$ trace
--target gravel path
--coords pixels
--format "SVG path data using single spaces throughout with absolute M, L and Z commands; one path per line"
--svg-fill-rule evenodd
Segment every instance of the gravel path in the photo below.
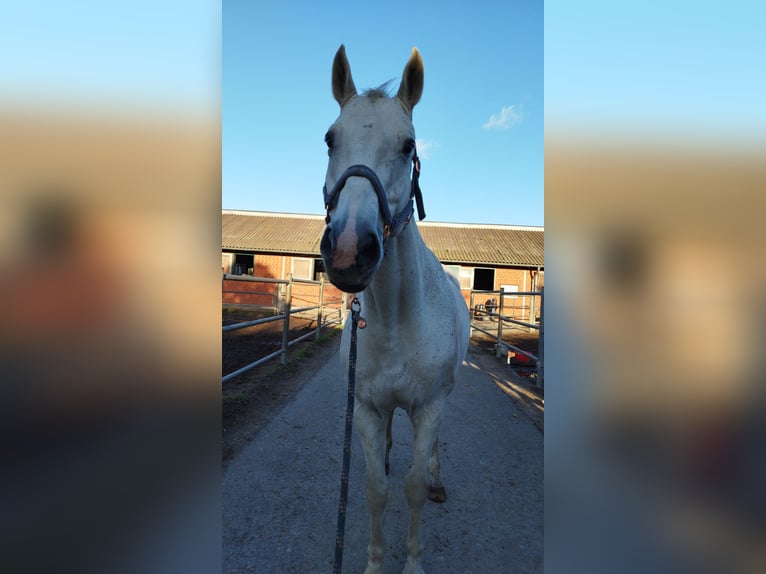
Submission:
M 487 357 L 478 356 L 474 348 L 464 363 L 455 389 L 449 398 L 440 437 L 442 476 L 449 497 L 445 504 L 428 503 L 424 512 L 424 568 L 428 574 L 535 573 L 543 571 L 543 434 L 528 410 L 499 387 L 504 384 L 502 368 L 488 370 Z M 322 366 L 291 403 L 280 412 L 227 467 L 223 479 L 223 571 L 227 573 L 304 573 L 331 572 L 341 469 L 346 393 L 337 353 Z M 402 482 L 409 466 L 411 427 L 404 411 L 397 410 L 394 419 L 390 485 L 385 527 L 388 550 L 384 564 L 386 573 L 400 573 L 404 565 L 408 511 Z M 343 570 L 348 573 L 361 573 L 365 566 L 369 527 L 364 488 L 364 459 L 354 430 Z

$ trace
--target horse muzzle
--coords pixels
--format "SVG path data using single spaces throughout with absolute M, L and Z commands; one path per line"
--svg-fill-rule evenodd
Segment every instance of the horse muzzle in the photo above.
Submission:
M 384 255 L 383 240 L 382 236 L 372 231 L 361 229 L 338 228 L 334 221 L 327 225 L 320 243 L 320 251 L 325 263 L 325 269 L 331 282 L 342 291 L 350 293 L 357 293 L 362 291 L 368 286 L 381 263 Z
M 420 220 L 425 217 L 419 183 L 420 164 L 416 151 L 413 157 L 413 172 L 409 200 L 400 211 L 392 215 L 388 202 L 387 194 L 377 174 L 366 165 L 356 164 L 347 168 L 336 181 L 329 191 L 325 185 L 323 192 L 327 214 L 326 219 L 327 225 L 320 244 L 320 251 L 325 263 L 325 268 L 331 282 L 342 291 L 356 293 L 366 289 L 384 258 L 384 242 L 388 237 L 395 236 L 408 224 L 414 211 L 413 199 L 417 200 Z M 331 211 L 335 208 L 342 190 L 351 176 L 366 179 L 376 196 L 378 205 L 378 212 L 383 220 L 382 232 L 359 224 L 355 218 L 343 221 L 331 218 Z

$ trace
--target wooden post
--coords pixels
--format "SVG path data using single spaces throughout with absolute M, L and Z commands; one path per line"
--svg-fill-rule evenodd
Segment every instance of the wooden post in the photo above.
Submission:
M 290 272 L 287 276 L 288 283 L 287 284 L 283 312 L 285 315 L 283 322 L 282 349 L 281 362 L 282 366 L 287 364 L 288 341 L 290 317 L 291 297 L 293 281 L 293 277 Z

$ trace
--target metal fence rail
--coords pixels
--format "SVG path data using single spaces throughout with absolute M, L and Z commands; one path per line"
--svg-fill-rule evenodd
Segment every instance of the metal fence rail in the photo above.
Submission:
M 540 388 L 544 388 L 544 288 L 539 291 L 507 292 L 502 289 L 498 291 L 476 290 L 471 291 L 470 298 L 471 326 L 471 337 L 474 331 L 478 331 L 496 339 L 496 356 L 500 357 L 505 348 L 524 356 L 535 362 L 537 374 L 536 385 Z M 538 348 L 538 354 L 535 355 L 503 340 L 503 329 L 506 323 L 527 327 L 530 331 L 535 330 L 539 331 Z M 514 297 L 518 296 L 531 297 L 532 302 L 529 307 L 529 315 L 532 321 L 535 314 L 534 297 L 540 297 L 539 312 L 539 322 L 533 323 L 505 315 L 505 297 Z M 475 295 L 499 295 L 499 301 L 496 312 L 487 310 L 485 305 L 475 303 Z M 497 331 L 490 331 L 477 325 L 474 319 L 480 316 L 497 319 Z M 526 307 L 522 306 L 522 314 Z
M 317 281 L 294 279 L 290 273 L 285 280 L 236 275 L 224 274 L 222 281 L 227 280 L 277 284 L 284 287 L 284 293 L 280 300 L 275 302 L 274 309 L 281 307 L 282 312 L 273 316 L 222 326 L 222 333 L 277 321 L 283 321 L 282 340 L 280 349 L 256 360 L 245 366 L 222 377 L 222 384 L 276 357 L 281 355 L 281 363 L 286 365 L 288 358 L 288 349 L 295 344 L 313 336 L 315 340 L 319 338 L 322 328 L 341 323 L 344 317 L 343 308 L 343 300 L 332 299 L 324 300 L 324 280 Z M 317 310 L 316 319 L 316 329 L 289 341 L 290 317 L 295 314 L 308 312 Z M 303 307 L 292 309 L 293 287 L 297 283 L 318 286 L 317 305 Z M 337 319 L 329 317 L 337 313 Z M 241 293 L 254 293 L 249 291 Z

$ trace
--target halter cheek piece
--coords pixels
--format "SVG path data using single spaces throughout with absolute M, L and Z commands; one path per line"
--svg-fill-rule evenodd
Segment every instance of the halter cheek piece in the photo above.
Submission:
M 390 236 L 396 236 L 409 222 L 414 211 L 413 198 L 417 202 L 418 216 L 420 220 L 425 219 L 425 214 L 421 190 L 419 185 L 420 162 L 416 151 L 413 160 L 413 167 L 411 183 L 410 203 L 394 216 L 391 215 L 386 193 L 376 173 L 370 168 L 361 164 L 352 165 L 343 172 L 329 193 L 325 185 L 323 189 L 325 205 L 327 213 L 325 220 L 329 224 L 331 220 L 330 211 L 337 202 L 338 197 L 346 182 L 351 177 L 364 177 L 370 182 L 378 198 L 379 208 L 384 220 L 384 240 Z

